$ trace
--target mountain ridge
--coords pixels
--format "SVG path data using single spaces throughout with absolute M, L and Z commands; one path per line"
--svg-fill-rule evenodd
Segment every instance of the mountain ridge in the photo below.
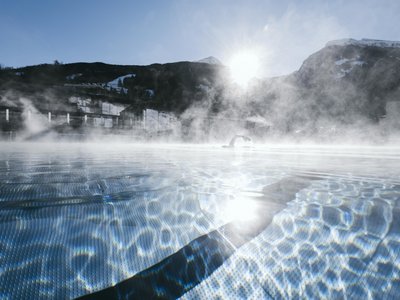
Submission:
M 229 80 L 229 69 L 223 65 L 197 62 L 181 62 L 143 66 L 125 65 L 125 66 L 100 63 L 46 64 L 13 69 L 1 69 L 0 74 L 0 106 L 7 107 L 6 103 L 17 103 L 20 97 L 29 98 L 38 109 L 44 112 L 52 105 L 71 110 L 70 97 L 128 105 L 138 113 L 146 108 L 170 112 L 182 117 L 191 119 L 215 117 L 233 119 L 248 119 L 254 116 L 260 116 L 272 124 L 275 131 L 280 133 L 301 132 L 317 132 L 323 128 L 331 128 L 359 123 L 383 124 L 389 119 L 396 119 L 400 113 L 393 110 L 394 104 L 400 101 L 400 46 L 400 42 L 363 39 L 359 41 L 354 38 L 328 42 L 326 46 L 308 57 L 297 71 L 280 77 L 255 80 L 251 82 L 245 92 Z
M 348 39 L 342 39 L 329 41 L 326 43 L 326 47 L 333 46 L 343 46 L 348 45 L 365 46 L 386 47 L 400 47 L 400 41 L 394 41 L 384 40 L 372 39 L 364 38 L 359 40 L 350 38 L 346 38 Z

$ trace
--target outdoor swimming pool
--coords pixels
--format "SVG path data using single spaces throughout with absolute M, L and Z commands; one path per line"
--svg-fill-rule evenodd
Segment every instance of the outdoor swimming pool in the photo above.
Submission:
M 0 147 L 0 298 L 19 299 L 67 299 L 81 297 L 143 298 L 148 297 L 196 299 L 272 298 L 276 299 L 303 298 L 396 299 L 400 294 L 400 148 L 283 146 L 256 146 L 251 149 L 226 149 L 219 146 L 180 145 L 46 144 L 3 143 Z

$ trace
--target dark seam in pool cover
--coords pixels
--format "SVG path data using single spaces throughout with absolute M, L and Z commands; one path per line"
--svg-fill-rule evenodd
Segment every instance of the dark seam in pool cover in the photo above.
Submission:
M 260 202 L 264 206 L 259 211 L 260 220 L 245 228 L 241 225 L 234 222 L 229 223 L 207 234 L 197 238 L 176 252 L 160 262 L 113 286 L 78 298 L 82 300 L 93 299 L 175 299 L 183 295 L 208 277 L 232 255 L 238 247 L 242 246 L 262 232 L 271 222 L 274 215 L 286 207 L 286 203 L 294 198 L 297 192 L 309 185 L 310 181 L 320 178 L 302 177 L 289 177 L 267 187 L 263 190 L 264 195 Z

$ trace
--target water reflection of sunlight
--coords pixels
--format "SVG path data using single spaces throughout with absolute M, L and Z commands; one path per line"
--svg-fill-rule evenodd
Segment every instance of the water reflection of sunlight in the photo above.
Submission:
M 246 222 L 254 220 L 256 216 L 257 210 L 257 205 L 256 201 L 252 200 L 253 199 L 240 197 L 226 202 L 225 215 L 225 219 L 233 221 Z
M 185 274 L 193 274 L 197 281 L 184 281 L 192 287 L 185 299 L 206 298 L 272 298 L 394 298 L 400 294 L 399 275 L 400 187 L 397 149 L 358 150 L 345 148 L 293 146 L 256 148 L 251 151 L 228 151 L 218 146 L 207 148 L 182 146 L 178 152 L 173 146 L 128 146 L 100 152 L 87 146 L 85 152 L 75 145 L 59 146 L 57 153 L 22 151 L 15 145 L 7 145 L 0 148 L 1 203 L 11 208 L 1 210 L 1 242 L 4 271 L 0 275 L 1 294 L 16 298 L 73 298 L 111 286 L 146 269 L 179 252 Z M 173 288 L 183 291 L 188 289 L 175 267 L 163 275 Z M 293 174 L 324 177 L 304 187 Z M 44 205 L 66 203 L 62 197 L 68 197 L 68 205 Z M 208 268 L 216 259 L 221 265 Z M 80 199 L 79 206 L 70 199 Z M 229 247 L 221 246 L 226 239 Z M 196 265 L 192 252 L 197 255 Z M 226 249 L 236 248 L 227 254 Z

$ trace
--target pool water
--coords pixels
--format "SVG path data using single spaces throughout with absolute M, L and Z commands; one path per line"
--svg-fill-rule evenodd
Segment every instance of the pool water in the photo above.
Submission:
M 395 299 L 400 297 L 400 148 L 365 147 L 257 146 L 251 149 L 227 149 L 219 146 L 99 144 L 31 144 L 3 143 L 0 147 L 0 299 L 70 299 L 79 297 L 132 298 L 234 299 L 239 298 L 277 299 L 302 298 Z

